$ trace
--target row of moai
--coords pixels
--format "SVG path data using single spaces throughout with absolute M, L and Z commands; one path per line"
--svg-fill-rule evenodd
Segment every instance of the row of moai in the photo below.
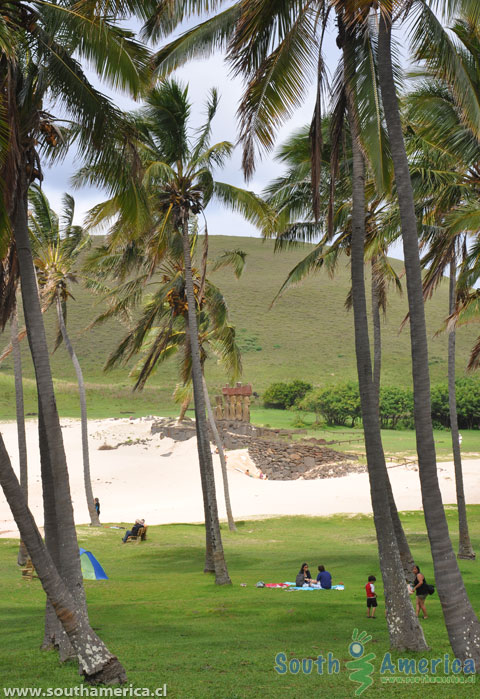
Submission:
M 235 387 L 226 386 L 222 388 L 222 396 L 215 396 L 215 416 L 217 421 L 230 420 L 245 422 L 250 423 L 250 398 L 252 394 L 252 388 L 250 384 L 244 385 L 237 383 Z

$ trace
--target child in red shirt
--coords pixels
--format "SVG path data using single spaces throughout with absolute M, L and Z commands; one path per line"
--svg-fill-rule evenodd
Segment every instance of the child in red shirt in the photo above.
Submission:
M 376 577 L 372 575 L 368 576 L 368 581 L 365 587 L 367 596 L 367 618 L 375 618 L 375 613 L 377 605 L 377 596 L 375 592 L 375 587 L 373 583 L 376 582 Z

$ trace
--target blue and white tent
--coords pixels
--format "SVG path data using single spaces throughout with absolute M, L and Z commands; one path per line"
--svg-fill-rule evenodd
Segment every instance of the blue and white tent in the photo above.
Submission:
M 82 574 L 84 579 L 99 580 L 107 580 L 108 577 L 100 564 L 92 553 L 82 548 L 79 548 L 81 564 Z

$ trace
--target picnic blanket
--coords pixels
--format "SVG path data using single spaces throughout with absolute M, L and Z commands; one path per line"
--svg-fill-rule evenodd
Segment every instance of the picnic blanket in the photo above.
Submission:
M 264 585 L 266 586 L 264 587 L 273 588 L 288 588 L 290 585 L 290 583 L 268 583 Z
M 285 583 L 288 587 L 287 589 L 290 591 L 296 590 L 297 591 L 311 591 L 320 590 L 327 591 L 326 589 L 319 586 L 312 586 L 314 587 L 307 586 L 303 587 L 298 587 L 293 583 Z M 341 585 L 333 585 L 331 589 L 332 590 L 344 591 L 345 587 L 342 583 Z

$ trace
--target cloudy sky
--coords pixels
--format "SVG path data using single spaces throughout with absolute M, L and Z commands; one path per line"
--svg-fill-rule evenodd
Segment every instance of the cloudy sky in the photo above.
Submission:
M 194 107 L 192 111 L 192 126 L 197 127 L 203 122 L 205 100 L 211 87 L 216 87 L 220 94 L 220 105 L 213 126 L 213 141 L 229 140 L 233 142 L 237 141 L 237 127 L 236 112 L 242 91 L 242 80 L 232 77 L 222 55 L 218 53 L 208 59 L 190 62 L 176 73 L 176 78 L 189 86 L 189 96 Z M 74 195 L 76 202 L 76 222 L 81 223 L 86 212 L 93 206 L 105 198 L 101 190 L 86 188 L 74 190 L 68 181 L 81 162 L 79 154 L 71 152 L 63 163 L 45 171 L 44 188 L 54 209 L 60 211 L 62 194 L 67 190 Z M 234 154 L 224 170 L 216 175 L 217 179 L 239 186 L 245 186 L 259 193 L 269 181 L 280 174 L 281 166 L 274 160 L 273 153 L 259 162 L 253 179 L 246 186 L 241 169 L 241 148 L 236 147 Z M 258 231 L 240 216 L 212 203 L 206 211 L 210 235 L 258 236 Z M 278 133 L 277 145 L 283 142 L 293 130 L 311 121 L 315 98 L 315 89 L 313 85 L 311 91 L 304 103 Z M 335 43 L 336 32 L 332 26 L 325 38 L 325 55 L 330 77 L 332 76 L 340 55 Z M 110 96 L 117 105 L 125 109 L 138 107 L 125 95 L 114 93 L 93 74 L 89 73 L 92 82 Z M 395 256 L 400 256 L 400 251 L 395 251 Z

